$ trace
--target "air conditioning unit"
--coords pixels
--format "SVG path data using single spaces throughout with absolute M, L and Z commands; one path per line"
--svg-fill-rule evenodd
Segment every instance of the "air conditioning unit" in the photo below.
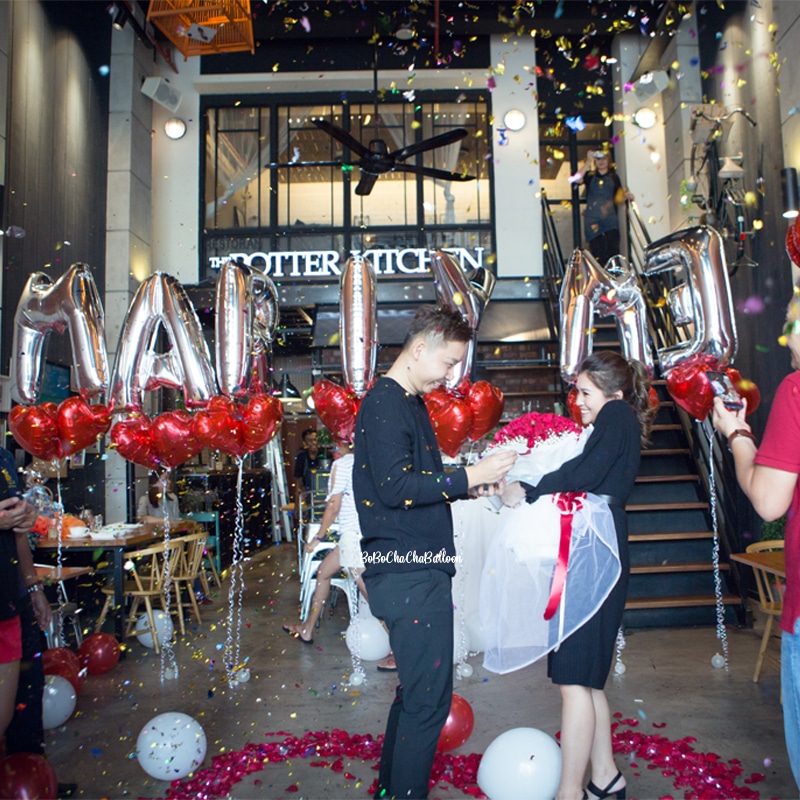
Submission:
M 156 77 L 149 77 L 144 80 L 141 87 L 141 92 L 172 112 L 177 112 L 182 100 L 182 95 L 168 83 L 167 79 Z

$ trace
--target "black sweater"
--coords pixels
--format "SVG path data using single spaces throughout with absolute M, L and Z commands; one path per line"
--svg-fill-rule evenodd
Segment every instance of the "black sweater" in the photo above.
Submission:
M 454 575 L 455 552 L 449 501 L 466 496 L 469 487 L 464 468 L 445 473 L 435 436 L 425 405 L 421 397 L 407 393 L 394 379 L 384 377 L 379 380 L 362 400 L 356 423 L 353 487 L 362 535 L 361 547 L 365 557 L 367 575 L 423 569 L 433 567 Z

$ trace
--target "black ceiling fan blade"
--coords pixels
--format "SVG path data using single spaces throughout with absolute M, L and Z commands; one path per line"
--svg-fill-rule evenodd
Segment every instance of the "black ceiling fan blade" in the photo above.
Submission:
M 363 145 L 348 132 L 324 120 L 312 120 L 313 124 L 326 133 L 360 156 L 364 156 L 370 153 L 368 148 Z
M 447 132 L 404 147 L 391 153 L 392 157 L 398 160 L 403 160 L 413 155 L 431 150 L 440 147 L 455 143 L 468 136 L 468 130 L 461 128 L 457 128 Z
M 360 173 L 360 179 L 355 189 L 355 193 L 361 196 L 365 196 L 370 194 L 378 178 L 378 175 L 369 173 L 362 169 Z
M 394 171 L 401 172 L 408 172 L 449 181 L 465 182 L 477 179 L 476 176 L 468 175 L 461 173 L 456 173 L 431 167 L 420 166 L 405 164 L 397 164 Z
M 263 169 L 278 168 L 313 167 L 322 166 L 353 166 L 346 162 L 338 161 L 313 161 L 309 162 L 303 161 L 294 161 L 292 162 L 275 162 L 264 165 Z

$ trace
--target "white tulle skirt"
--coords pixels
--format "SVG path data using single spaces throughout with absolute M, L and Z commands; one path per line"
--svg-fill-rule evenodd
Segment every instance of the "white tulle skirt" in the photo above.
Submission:
M 481 578 L 481 621 L 485 637 L 484 666 L 491 671 L 502 674 L 526 667 L 551 651 L 593 616 L 618 580 L 621 570 L 614 521 L 607 504 L 591 493 L 582 497 L 582 506 L 573 516 L 566 580 L 553 617 L 548 621 L 544 617 L 551 595 L 558 556 L 561 528 L 561 512 L 554 499 L 559 495 L 545 495 L 532 504 L 524 503 L 505 516 L 486 558 Z

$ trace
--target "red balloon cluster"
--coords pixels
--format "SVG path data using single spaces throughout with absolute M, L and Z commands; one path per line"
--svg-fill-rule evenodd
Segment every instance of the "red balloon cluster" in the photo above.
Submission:
M 791 260 L 796 266 L 800 266 L 800 224 L 800 216 L 788 227 L 785 243 L 786 250 Z
M 461 696 L 453 693 L 449 714 L 440 735 L 437 745 L 437 751 L 443 752 L 456 749 L 464 744 L 470 736 L 474 726 L 474 712 L 469 702 Z
M 747 416 L 758 408 L 760 401 L 760 393 L 757 386 L 751 381 L 742 378 L 738 370 L 732 368 L 722 369 L 709 358 L 698 359 L 690 359 L 674 367 L 667 375 L 666 382 L 668 391 L 677 404 L 698 420 L 704 420 L 712 409 L 715 393 L 705 372 L 712 371 L 720 371 L 726 374 L 740 396 L 747 401 Z
M 260 392 L 251 396 L 246 403 L 237 403 L 224 396 L 213 397 L 203 409 L 192 414 L 183 410 L 165 412 L 152 419 L 143 414 L 135 414 L 114 425 L 109 436 L 120 454 L 128 460 L 152 469 L 162 465 L 172 468 L 186 461 L 205 447 L 240 456 L 265 446 L 273 437 L 283 417 L 283 408 L 278 398 Z
M 441 386 L 423 397 L 441 450 L 451 457 L 455 457 L 466 440 L 476 441 L 484 436 L 495 427 L 501 418 L 504 406 L 504 397 L 502 391 L 487 381 L 478 381 L 472 385 L 466 378 L 453 390 Z
M 36 406 L 14 406 L 9 415 L 9 426 L 16 440 L 32 455 L 47 460 L 72 455 L 95 443 L 110 427 L 111 417 L 108 408 L 103 404 L 90 405 L 81 397 L 76 395 L 68 398 L 58 405 L 54 403 L 46 403 Z
M 312 390 L 312 397 L 314 401 L 316 414 L 325 427 L 329 430 L 333 439 L 337 441 L 352 441 L 354 435 L 356 418 L 360 404 L 360 399 L 350 386 L 342 386 L 326 379 L 322 379 L 315 384 Z
M 94 675 L 104 674 L 112 669 L 118 662 L 120 655 L 119 645 L 115 637 L 107 633 L 94 633 L 84 639 L 79 649 L 80 662 L 87 670 L 89 674 Z
M 67 648 L 51 648 L 42 653 L 43 666 L 45 675 L 58 675 L 68 680 L 75 690 L 76 694 L 80 694 L 83 687 L 85 672 L 77 655 Z

